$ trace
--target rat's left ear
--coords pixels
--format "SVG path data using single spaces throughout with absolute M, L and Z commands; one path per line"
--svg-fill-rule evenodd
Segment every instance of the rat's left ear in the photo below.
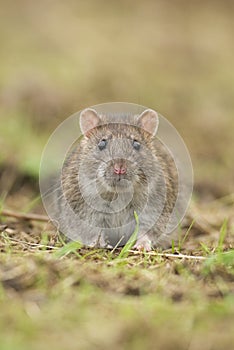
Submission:
M 156 133 L 158 128 L 159 122 L 158 114 L 153 110 L 149 109 L 147 109 L 139 116 L 137 122 L 138 126 L 142 128 L 154 136 Z

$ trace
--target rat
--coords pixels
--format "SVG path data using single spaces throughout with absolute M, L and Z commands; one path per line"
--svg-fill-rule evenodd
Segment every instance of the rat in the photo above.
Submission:
M 176 166 L 171 153 L 165 145 L 156 136 L 159 123 L 158 113 L 151 109 L 146 110 L 140 114 L 100 114 L 92 108 L 87 108 L 80 113 L 80 128 L 83 136 L 77 140 L 68 151 L 61 171 L 60 186 L 56 197 L 59 229 L 73 240 L 80 241 L 87 246 L 110 247 L 124 246 L 133 233 L 136 227 L 136 214 L 140 223 L 134 248 L 148 251 L 158 247 L 166 248 L 170 246 L 170 235 L 166 233 L 166 228 L 175 205 L 178 193 L 178 175 Z

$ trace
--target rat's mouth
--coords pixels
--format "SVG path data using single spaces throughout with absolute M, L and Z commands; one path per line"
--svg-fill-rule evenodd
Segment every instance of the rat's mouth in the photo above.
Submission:
M 117 174 L 109 175 L 105 174 L 105 175 L 100 178 L 99 177 L 99 182 L 103 188 L 104 187 L 107 191 L 116 192 L 127 192 L 127 190 L 130 190 L 132 186 L 132 181 L 129 176 L 128 176 L 125 174 L 121 175 Z
M 110 186 L 114 187 L 127 188 L 130 184 L 132 182 L 128 175 L 120 175 L 114 174 L 114 175 L 106 177 L 105 176 L 105 180 Z

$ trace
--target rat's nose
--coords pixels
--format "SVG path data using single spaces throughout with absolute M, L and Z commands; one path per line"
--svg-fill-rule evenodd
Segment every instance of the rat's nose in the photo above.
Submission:
M 120 175 L 121 175 L 125 174 L 127 170 L 125 165 L 121 164 L 116 164 L 118 163 L 114 164 L 114 173 Z

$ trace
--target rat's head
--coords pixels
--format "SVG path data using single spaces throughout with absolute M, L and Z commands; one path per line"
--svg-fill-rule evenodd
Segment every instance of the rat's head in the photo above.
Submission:
M 148 109 L 139 115 L 100 115 L 93 109 L 85 109 L 80 116 L 80 127 L 84 137 L 81 143 L 82 162 L 88 178 L 97 182 L 103 186 L 108 191 L 113 192 L 122 190 L 127 191 L 131 183 L 134 187 L 138 185 L 147 184 L 147 178 L 151 176 L 155 176 L 155 155 L 153 151 L 153 140 L 158 127 L 158 116 L 155 111 Z

